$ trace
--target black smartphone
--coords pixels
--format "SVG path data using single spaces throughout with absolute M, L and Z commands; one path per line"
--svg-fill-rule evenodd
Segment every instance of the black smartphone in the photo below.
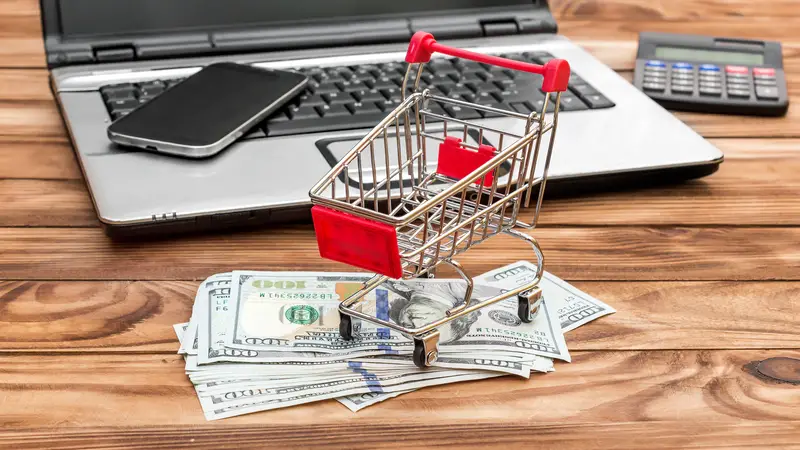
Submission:
M 106 131 L 110 140 L 118 144 L 132 146 L 156 152 L 192 158 L 204 158 L 218 153 L 256 125 L 290 101 L 304 89 L 308 80 L 307 76 L 295 72 L 265 69 L 233 63 L 217 63 L 208 66 L 111 124 Z

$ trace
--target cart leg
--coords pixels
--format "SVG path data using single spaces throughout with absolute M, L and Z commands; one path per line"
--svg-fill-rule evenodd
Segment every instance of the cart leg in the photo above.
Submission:
M 419 278 L 428 279 L 435 279 L 436 272 L 435 268 L 430 268 L 425 274 L 420 276 Z
M 438 344 L 440 336 L 438 330 L 433 330 L 431 331 L 419 336 L 414 336 L 414 344 L 413 361 L 419 368 L 426 368 L 435 362 L 438 357 Z
M 352 340 L 354 332 L 353 327 L 353 318 L 350 316 L 340 311 L 339 313 L 340 317 L 339 332 L 341 337 L 345 340 Z
M 543 298 L 541 289 L 539 287 L 535 287 L 518 295 L 518 314 L 521 321 L 526 323 L 530 323 L 536 318 L 540 311 Z

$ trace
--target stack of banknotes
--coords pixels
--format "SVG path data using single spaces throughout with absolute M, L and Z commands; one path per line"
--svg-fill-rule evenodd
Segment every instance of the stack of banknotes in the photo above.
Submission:
M 518 318 L 516 297 L 491 305 L 440 326 L 440 355 L 432 367 L 420 369 L 412 363 L 413 340 L 365 321 L 356 322 L 356 339 L 347 342 L 339 336 L 339 302 L 357 290 L 371 275 L 360 273 L 333 273 L 237 271 L 212 276 L 199 285 L 190 322 L 174 325 L 181 344 L 179 352 L 186 358 L 186 373 L 194 385 L 207 420 L 213 420 L 334 398 L 354 412 L 382 401 L 424 387 L 510 375 L 528 378 L 532 372 L 554 372 L 553 360 L 571 361 L 563 334 L 616 310 L 546 272 L 541 284 L 545 303 L 533 323 L 524 323 Z M 466 282 L 445 278 L 387 282 L 369 294 L 362 311 L 413 328 L 444 317 L 445 311 L 464 301 Z M 476 277 L 471 301 L 480 301 L 529 282 L 535 275 L 536 265 L 521 261 Z

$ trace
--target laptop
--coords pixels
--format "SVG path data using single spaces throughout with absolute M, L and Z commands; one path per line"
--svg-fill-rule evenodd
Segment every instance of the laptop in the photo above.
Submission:
M 562 96 L 556 142 L 551 162 L 547 193 L 573 193 L 700 177 L 715 172 L 724 157 L 720 151 L 590 54 L 557 33 L 557 26 L 545 0 L 406 0 L 398 2 L 356 0 L 41 0 L 43 31 L 52 89 L 59 105 L 98 216 L 108 235 L 122 237 L 295 221 L 309 217 L 309 189 L 368 131 L 399 103 L 405 52 L 410 36 L 419 29 L 430 32 L 442 43 L 485 53 L 541 64 L 554 57 L 566 59 L 573 69 L 568 91 Z M 291 105 L 265 121 L 237 143 L 211 159 L 189 160 L 115 146 L 107 139 L 106 128 L 112 122 L 212 62 L 229 61 L 302 71 L 310 76 L 309 89 Z M 545 96 L 525 77 L 509 71 L 438 57 L 428 64 L 422 84 L 446 96 L 473 102 L 490 101 L 492 105 L 525 113 L 538 109 Z M 502 127 L 502 118 L 469 116 L 469 121 Z M 457 119 L 464 112 L 450 109 L 444 112 Z

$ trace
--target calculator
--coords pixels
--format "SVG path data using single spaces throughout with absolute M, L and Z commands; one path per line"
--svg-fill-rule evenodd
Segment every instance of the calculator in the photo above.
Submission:
M 634 85 L 667 109 L 728 114 L 779 116 L 786 114 L 789 104 L 780 43 L 776 42 L 666 33 L 640 32 L 634 80 Z

